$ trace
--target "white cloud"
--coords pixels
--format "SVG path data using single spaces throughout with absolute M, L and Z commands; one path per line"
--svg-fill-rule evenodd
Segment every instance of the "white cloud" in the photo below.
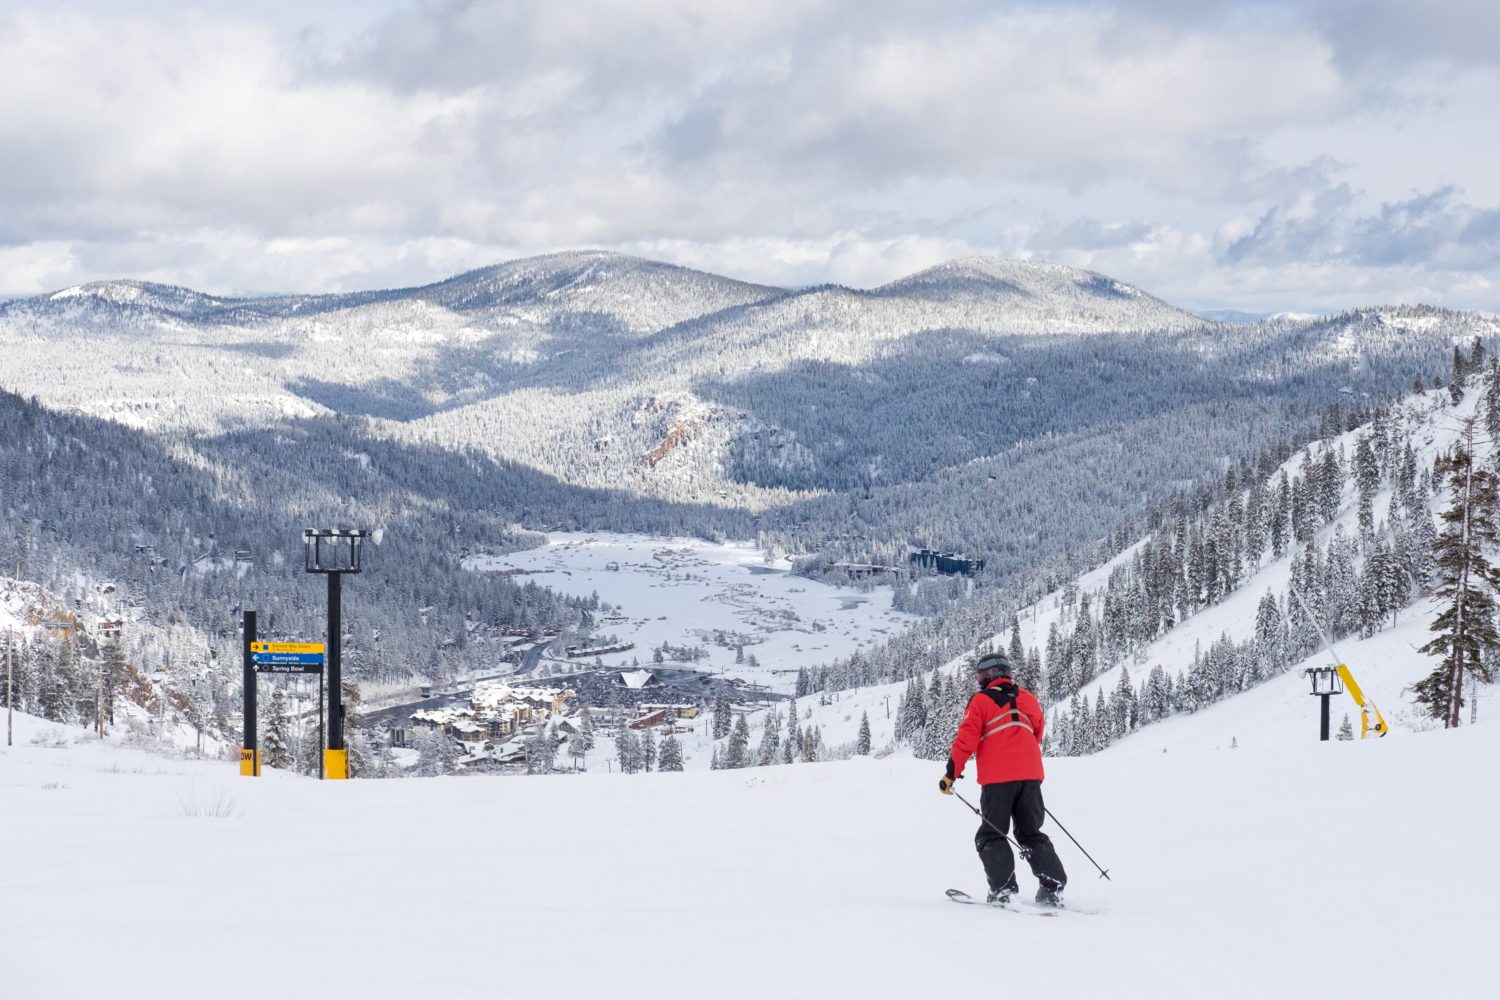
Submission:
M 25 292 L 124 273 L 225 291 L 318 290 L 412 283 L 509 256 L 593 245 L 644 253 L 759 281 L 877 284 L 956 254 L 979 252 L 1055 258 L 1102 270 L 1189 305 L 1342 306 L 1383 290 L 1425 290 L 1449 304 L 1494 306 L 1493 207 L 1500 199 L 1489 120 L 1500 86 L 1494 49 L 1475 40 L 1497 19 L 1490 5 L 1370 3 L 1363 18 L 1335 0 L 1282 4 L 1163 0 L 1138 4 L 765 0 L 534 3 L 428 0 L 377 17 L 364 6 L 302 32 L 294 4 L 218 1 L 187 14 L 168 4 L 9 7 L 0 26 L 0 292 Z M 1444 191 L 1447 206 L 1402 229 L 1381 212 Z

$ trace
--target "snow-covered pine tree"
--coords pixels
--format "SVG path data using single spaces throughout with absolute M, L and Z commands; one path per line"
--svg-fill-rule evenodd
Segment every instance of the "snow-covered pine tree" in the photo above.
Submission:
M 345 742 L 348 756 L 348 778 L 373 778 L 381 776 L 379 759 L 366 736 L 364 730 L 356 728 L 347 733 Z
M 292 767 L 294 760 L 291 750 L 292 745 L 290 719 L 285 696 L 281 687 L 278 685 L 273 687 L 266 720 L 263 759 L 265 766 L 284 770 Z
M 1013 667 L 1018 673 L 1018 680 L 1023 676 L 1034 685 L 1037 678 L 1031 675 L 1021 638 L 1019 618 L 1013 614 L 1011 624 L 1011 631 L 1007 652 Z
M 1445 525 L 1436 542 L 1434 563 L 1438 580 L 1436 593 L 1444 608 L 1430 628 L 1436 635 L 1420 651 L 1443 657 L 1438 667 L 1412 688 L 1418 702 L 1449 728 L 1460 726 L 1464 683 L 1470 673 L 1488 683 L 1491 673 L 1481 653 L 1500 644 L 1495 621 L 1495 593 L 1500 587 L 1500 573 L 1491 565 L 1484 549 L 1500 544 L 1500 484 L 1493 473 L 1474 462 L 1475 417 L 1462 422 L 1463 438 L 1450 454 L 1438 460 L 1437 470 L 1447 478 L 1453 504 L 1440 515 Z
M 456 740 L 450 736 L 439 732 L 440 739 L 438 743 L 438 759 L 439 775 L 452 775 L 458 773 L 460 760 L 464 753 L 462 745 Z
M 1464 393 L 1464 382 L 1467 376 L 1467 361 L 1458 345 L 1453 346 L 1453 355 L 1448 389 L 1452 403 L 1456 405 L 1462 401 Z
M 1270 511 L 1267 526 L 1273 557 L 1280 558 L 1286 550 L 1289 540 L 1290 530 L 1291 496 L 1289 481 L 1286 470 L 1282 469 L 1277 478 L 1270 502 Z
M 110 725 L 114 724 L 114 709 L 117 699 L 127 683 L 129 669 L 119 637 L 103 643 L 102 683 L 104 721 Z M 197 726 L 201 726 L 206 720 L 206 702 L 202 699 L 194 699 L 197 705 L 189 705 Z M 193 687 L 195 696 L 201 686 L 203 698 L 207 697 L 208 687 L 204 684 Z
M 670 733 L 662 740 L 658 753 L 658 770 L 664 772 L 681 772 L 683 768 L 683 759 L 681 745 L 674 735 Z
M 57 722 L 72 722 L 71 674 L 72 670 L 68 642 L 64 639 L 55 642 L 45 643 L 46 651 L 37 657 L 37 708 L 42 717 Z
M 1354 738 L 1354 733 L 1351 721 L 1349 716 L 1346 712 L 1336 734 L 1337 741 L 1352 741 Z
M 641 743 L 632 730 L 622 726 L 616 736 L 615 741 L 616 755 L 623 773 L 633 774 L 641 770 L 643 766 L 642 751 Z
M 759 766 L 766 766 L 777 763 L 781 740 L 780 736 L 781 718 L 779 713 L 774 707 L 768 710 L 763 726 L 762 736 L 756 752 L 755 763 Z
M 643 770 L 649 773 L 657 766 L 658 756 L 658 750 L 655 739 L 651 730 L 647 729 L 643 734 L 641 742 Z
M 793 763 L 801 757 L 801 733 L 796 699 L 792 698 L 789 707 L 787 725 L 787 735 L 783 745 L 783 763 Z
M 1380 488 L 1380 476 L 1375 454 L 1369 436 L 1361 436 L 1356 446 L 1354 463 L 1355 467 L 1355 482 L 1358 493 L 1358 522 L 1361 539 L 1368 539 L 1373 535 L 1375 526 L 1374 515 L 1374 499 Z
M 749 766 L 749 734 L 748 723 L 745 715 L 741 714 L 737 717 L 732 729 L 725 754 L 722 759 L 723 767 L 735 769 Z
M 435 728 L 422 727 L 414 739 L 418 755 L 413 771 L 414 775 L 420 777 L 432 777 L 444 773 L 442 769 L 443 756 L 442 743 L 448 740 L 447 736 Z
M 857 755 L 869 755 L 871 748 L 871 731 L 867 711 L 862 713 L 861 721 L 856 740 L 855 751 Z
M 732 709 L 727 692 L 721 689 L 715 697 L 712 719 L 712 726 L 711 730 L 712 738 L 716 740 L 728 735 L 732 726 Z

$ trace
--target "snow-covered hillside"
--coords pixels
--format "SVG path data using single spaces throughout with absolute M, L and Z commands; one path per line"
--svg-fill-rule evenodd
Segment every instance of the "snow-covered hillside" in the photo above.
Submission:
M 1411 512 L 1402 508 L 1416 502 L 1430 526 L 1451 501 L 1444 484 L 1427 478 L 1403 491 L 1394 472 L 1368 491 L 1370 531 L 1361 528 L 1361 489 L 1353 469 L 1329 506 L 1333 513 L 1302 542 L 1290 540 L 1283 555 L 1266 552 L 1250 561 L 1238 585 L 1163 633 L 1088 678 L 1081 692 L 1092 697 L 1096 712 L 1115 691 L 1125 670 L 1137 688 L 1154 667 L 1183 680 L 1213 647 L 1251 649 L 1266 638 L 1268 608 L 1274 636 L 1323 627 L 1337 637 L 1335 648 L 1396 733 L 1428 730 L 1436 723 L 1413 704 L 1409 688 L 1435 667 L 1435 658 L 1416 651 L 1432 637 L 1428 627 L 1440 611 L 1431 595 L 1417 588 L 1382 610 L 1351 635 L 1348 623 L 1369 612 L 1344 608 L 1350 600 L 1368 602 L 1384 571 L 1370 559 L 1396 559 Z M 1312 655 L 1270 658 L 1272 678 L 1258 686 L 1252 681 L 1225 702 L 1172 713 L 1165 721 L 1137 727 L 1117 744 L 1122 753 L 1191 735 L 1196 744 L 1282 745 L 1316 731 L 1315 705 L 1303 670 L 1335 662 L 1312 636 Z M 1282 476 L 1296 482 L 1331 455 L 1352 468 L 1361 444 L 1380 438 L 1410 446 L 1402 466 L 1424 471 L 1461 441 L 1463 421 L 1483 416 L 1482 387 L 1476 377 L 1461 402 L 1453 403 L 1446 389 L 1413 395 L 1381 416 L 1380 421 L 1312 445 L 1288 459 L 1263 482 L 1270 491 Z M 1096 618 L 1109 599 L 1109 582 L 1140 571 L 1145 540 L 1019 614 L 1019 637 L 1024 649 L 1052 646 L 1073 631 L 1091 601 Z M 1334 598 L 1322 590 L 1338 583 L 1314 577 L 1342 572 L 1356 575 L 1358 592 Z M 1315 627 L 1290 595 L 1289 584 L 1300 587 L 1319 620 Z M 1360 715 L 1352 697 L 1337 699 L 1335 721 L 1347 712 L 1358 727 Z M 1060 701 L 1053 708 L 1053 724 L 1080 711 L 1076 700 L 1069 706 Z M 1480 462 L 1490 462 L 1495 446 L 1481 435 L 1475 447 Z M 1009 634 L 994 637 L 993 645 L 1005 647 Z M 1480 685 L 1475 692 L 1485 700 L 1488 686 Z M 1324 564 L 1309 558 L 1327 552 Z
M 1392 789 L 1400 789 L 1401 817 L 1424 816 L 1423 841 L 1477 850 L 1499 819 L 1492 763 L 1500 749 L 1493 726 L 1374 742 L 1215 750 L 1176 744 L 1139 757 L 1111 754 L 1049 762 L 1048 806 L 1112 873 L 1104 882 L 1052 824 L 1069 877 L 1069 910 L 1054 918 L 949 904 L 943 889 L 983 890 L 972 841 L 975 819 L 957 800 L 938 795 L 934 765 L 901 757 L 715 773 L 321 782 L 280 774 L 240 779 L 233 763 L 175 759 L 98 745 L 81 733 L 19 717 L 17 745 L 0 750 L 0 950 L 7 996 L 168 1000 L 212 994 L 230 1000 L 287 992 L 375 997 L 437 996 L 460 985 L 513 995 L 549 991 L 643 999 L 681 988 L 727 998 L 766 996 L 904 1000 L 985 992 L 1151 1000 L 1330 996 L 1373 982 L 1381 995 L 1477 998 L 1491 994 L 1486 954 L 1500 874 L 1493 866 L 1464 863 L 1461 878 L 1425 872 L 1414 858 L 1393 883 Z M 1459 956 L 1452 964 L 1413 961 L 1423 953 Z

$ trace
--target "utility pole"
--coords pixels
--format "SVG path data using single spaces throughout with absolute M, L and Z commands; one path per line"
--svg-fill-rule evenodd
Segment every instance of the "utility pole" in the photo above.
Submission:
M 13 629 L 7 629 L 7 661 L 6 684 L 7 726 L 7 746 L 13 745 L 13 708 L 14 698 L 12 677 L 14 656 L 15 634 Z M 21 569 L 21 556 L 18 551 L 16 559 L 15 575 L 13 579 L 18 583 Z
M 12 679 L 14 655 L 15 633 L 13 629 L 7 631 L 7 659 L 6 682 L 7 728 L 7 746 L 13 745 L 13 707 L 14 699 Z

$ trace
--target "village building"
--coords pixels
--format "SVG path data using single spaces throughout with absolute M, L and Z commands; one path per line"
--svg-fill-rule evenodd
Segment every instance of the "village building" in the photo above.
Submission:
M 514 688 L 501 682 L 482 682 L 475 687 L 468 704 L 418 710 L 411 715 L 411 727 L 441 731 L 475 750 L 487 743 L 499 744 L 566 711 L 568 701 L 575 696 L 572 690 L 532 687 Z

